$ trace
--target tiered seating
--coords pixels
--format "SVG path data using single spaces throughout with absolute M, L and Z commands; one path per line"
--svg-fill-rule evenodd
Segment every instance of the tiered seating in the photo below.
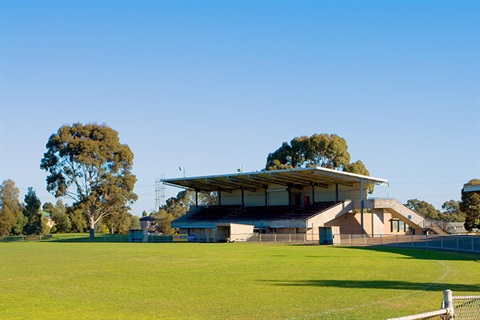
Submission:
M 193 214 L 188 217 L 189 220 L 202 221 L 249 221 L 272 220 L 305 219 L 306 219 L 336 204 L 333 202 L 317 202 L 303 208 L 299 208 L 294 206 L 259 206 L 243 207 L 236 205 L 208 206 Z
M 277 220 L 300 219 L 306 219 L 336 204 L 333 202 L 319 202 L 307 206 L 304 208 L 300 208 L 293 206 L 264 206 L 246 207 L 243 209 L 234 211 L 229 218 L 240 221 L 245 220 Z
M 233 213 L 230 218 L 238 221 L 253 220 L 253 221 L 258 220 L 275 220 L 280 219 L 281 214 L 282 215 L 295 209 L 289 206 L 255 206 L 251 207 L 246 207 Z
M 225 205 L 227 206 L 208 206 L 199 210 L 199 211 L 189 216 L 189 220 L 206 221 L 218 221 L 227 220 L 230 215 L 232 211 L 239 210 L 241 206 L 238 205 L 232 206 Z

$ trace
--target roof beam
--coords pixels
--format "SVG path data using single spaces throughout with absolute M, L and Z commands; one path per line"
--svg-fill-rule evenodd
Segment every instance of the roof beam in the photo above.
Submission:
M 292 175 L 297 177 L 301 177 L 307 180 L 304 181 L 306 181 L 310 184 L 312 183 L 316 186 L 328 189 L 328 184 L 324 183 L 325 181 L 315 179 L 311 179 L 315 177 L 303 175 L 299 173 L 295 172 L 292 172 Z M 330 182 L 329 180 L 328 182 Z
M 259 176 L 255 176 L 251 175 L 253 176 L 249 176 L 249 178 L 257 181 L 262 182 L 274 184 L 286 186 L 288 186 L 292 183 L 289 183 L 276 179 Z
M 232 181 L 242 186 L 252 186 L 256 188 L 263 188 L 267 187 L 266 185 L 255 181 L 250 180 L 246 180 L 239 177 L 238 178 L 234 177 L 227 177 L 227 181 L 228 180 Z M 255 190 L 257 189 L 252 189 Z
M 273 173 L 272 176 L 289 181 L 297 183 L 301 183 L 303 185 L 308 186 L 312 184 L 312 183 L 316 186 L 322 187 L 324 188 L 328 188 L 328 184 L 324 184 L 313 181 L 310 179 L 304 179 L 306 178 L 299 175 L 292 174 L 294 175 L 290 176 L 286 176 L 281 174 L 277 174 Z
M 207 178 L 208 183 L 209 182 L 212 182 L 219 185 L 222 185 L 226 187 L 232 187 L 235 189 L 239 189 L 243 187 L 244 188 L 249 191 L 255 192 L 256 190 L 256 189 L 248 187 L 246 187 L 240 184 L 234 182 L 224 181 L 216 179 L 211 178 Z M 231 179 L 226 179 L 229 180 Z
M 210 183 L 204 183 L 197 180 L 193 181 L 192 180 L 188 180 L 184 182 L 190 184 L 190 188 L 196 190 L 200 191 L 207 192 L 223 191 L 228 193 L 232 193 L 232 189 L 226 189 Z
M 312 172 L 311 178 L 313 181 L 313 179 L 317 181 L 328 182 L 335 184 L 345 185 L 346 186 L 353 187 L 353 183 L 355 182 L 359 182 L 359 180 L 357 179 L 348 179 L 348 180 L 353 182 L 344 181 L 340 179 L 335 179 L 338 177 L 332 174 L 326 174 L 322 172 L 323 173 Z
M 205 178 L 206 183 L 204 184 L 208 186 L 213 190 L 211 191 L 220 191 L 230 193 L 232 193 L 234 188 L 232 186 L 222 182 L 215 179 L 209 178 Z M 195 183 L 198 183 L 196 180 Z

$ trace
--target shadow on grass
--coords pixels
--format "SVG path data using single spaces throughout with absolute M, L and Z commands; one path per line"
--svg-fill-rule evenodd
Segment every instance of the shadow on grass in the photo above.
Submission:
M 346 288 L 350 289 L 354 288 L 359 289 L 382 289 L 405 290 L 415 290 L 436 291 L 449 289 L 455 292 L 456 291 L 480 292 L 480 285 L 465 285 L 446 283 L 429 283 L 383 280 L 363 280 L 359 281 L 353 280 L 294 280 L 290 281 L 268 280 L 259 280 L 259 281 L 271 284 L 275 286 L 294 287 L 294 286 L 301 287 L 325 287 Z
M 88 234 L 86 235 L 78 235 L 70 237 L 63 235 L 60 237 L 53 237 L 47 242 L 70 242 L 68 243 L 77 242 L 117 242 L 115 243 L 122 242 L 128 242 L 128 235 L 105 235 L 95 236 L 94 238 L 90 238 Z
M 438 260 L 463 261 L 471 261 L 475 262 L 480 263 L 480 254 L 476 253 L 471 253 L 450 251 L 446 251 L 426 249 L 414 249 L 397 247 L 377 246 L 371 246 L 367 247 L 338 247 L 344 249 L 350 249 L 366 251 L 371 251 L 393 253 L 397 254 L 402 255 L 404 259 L 434 260 L 440 261 Z

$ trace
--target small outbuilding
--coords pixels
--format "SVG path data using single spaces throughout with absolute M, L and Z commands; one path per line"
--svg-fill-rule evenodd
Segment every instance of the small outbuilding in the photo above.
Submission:
M 156 233 L 158 230 L 158 226 L 155 219 L 151 216 L 146 216 L 139 219 L 141 228 L 142 230 L 146 230 L 149 233 Z

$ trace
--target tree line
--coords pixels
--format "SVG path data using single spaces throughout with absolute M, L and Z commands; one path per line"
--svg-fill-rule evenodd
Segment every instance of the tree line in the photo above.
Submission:
M 19 190 L 16 186 L 14 181 L 10 180 L 4 180 L 0 187 L 0 235 L 41 235 L 53 233 L 83 233 L 88 231 L 89 227 L 83 211 L 77 207 L 64 204 L 61 199 L 57 200 L 55 204 L 48 202 L 42 204 L 35 191 L 30 187 L 25 195 L 23 203 L 19 199 Z M 101 233 L 114 233 L 123 234 L 128 233 L 128 230 L 140 228 L 139 218 L 130 214 L 126 211 L 122 211 L 102 219 L 96 226 L 95 231 Z
M 48 232 L 47 218 L 42 215 L 42 211 L 49 214 L 55 224 L 49 232 L 90 232 L 90 237 L 94 237 L 95 232 L 126 233 L 129 229 L 138 227 L 138 218 L 129 214 L 130 206 L 138 198 L 133 189 L 137 178 L 132 173 L 133 153 L 127 145 L 120 143 L 118 133 L 104 124 L 86 124 L 76 123 L 70 126 L 65 124 L 49 137 L 44 154 L 39 167 L 48 173 L 46 180 L 46 189 L 59 199 L 56 204 L 46 203 L 41 208 L 41 203 L 33 189 L 29 188 L 23 203 L 18 200 L 19 192 L 12 180 L 5 180 L 2 184 L 0 192 L 0 231 L 1 235 L 14 234 L 39 234 Z M 268 154 L 265 166 L 262 170 L 275 170 L 316 166 L 369 176 L 369 172 L 361 160 L 352 162 L 345 139 L 334 134 L 314 134 L 310 136 L 294 137 L 290 142 L 283 142 L 278 149 Z M 443 211 L 436 210 L 430 203 L 416 199 L 408 200 L 406 206 L 428 219 L 450 221 L 465 221 L 465 229 L 470 230 L 480 224 L 480 192 L 466 192 L 462 192 L 462 201 L 449 200 L 442 205 Z M 151 215 L 157 222 L 160 232 L 167 234 L 174 233 L 170 222 L 186 213 L 195 202 L 195 196 L 192 191 L 186 190 L 178 193 L 176 197 L 169 198 L 163 206 L 150 213 L 143 212 L 144 216 Z M 216 193 L 199 193 L 199 203 L 206 205 L 216 203 Z M 71 206 L 64 205 L 62 197 L 72 200 Z M 473 179 L 467 185 L 480 185 L 480 180 Z M 367 192 L 373 193 L 373 185 Z

